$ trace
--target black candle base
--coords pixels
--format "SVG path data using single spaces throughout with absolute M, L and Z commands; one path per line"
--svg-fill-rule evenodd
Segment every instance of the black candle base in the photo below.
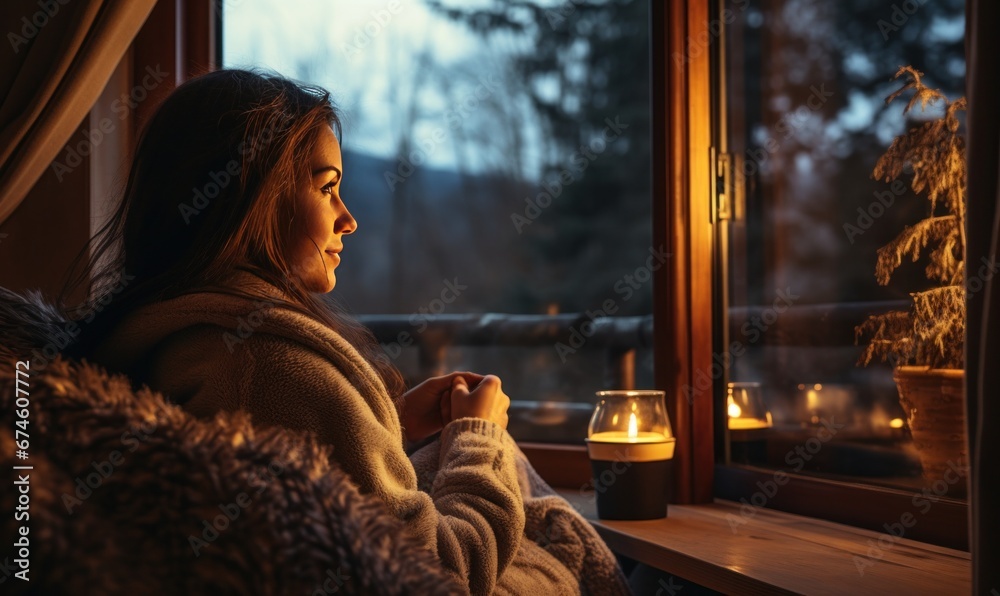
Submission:
M 642 520 L 666 518 L 668 500 L 672 459 L 638 462 L 592 460 L 593 481 L 596 494 L 598 518 L 609 520 Z

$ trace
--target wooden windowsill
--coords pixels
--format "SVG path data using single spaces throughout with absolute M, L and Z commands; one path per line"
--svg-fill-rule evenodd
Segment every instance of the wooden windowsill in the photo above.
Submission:
M 917 593 L 924 594 L 971 594 L 971 558 L 969 553 L 816 519 L 761 508 L 748 518 L 741 517 L 740 504 L 721 500 L 705 505 L 669 505 L 667 519 L 644 521 L 609 521 L 596 519 L 596 496 L 575 490 L 559 490 L 560 494 L 574 505 L 594 526 L 612 550 L 622 555 L 715 590 L 730 593 L 871 594 Z

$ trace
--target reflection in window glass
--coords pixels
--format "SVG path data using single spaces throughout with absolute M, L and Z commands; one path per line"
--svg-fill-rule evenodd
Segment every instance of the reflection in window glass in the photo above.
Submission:
M 862 348 L 855 345 L 854 328 L 870 314 L 908 307 L 909 291 L 930 287 L 924 275 L 925 261 L 900 267 L 889 286 L 878 286 L 874 275 L 877 249 L 927 214 L 927 199 L 915 196 L 908 184 L 872 180 L 873 166 L 895 137 L 941 111 L 901 113 L 905 100 L 886 105 L 884 99 L 903 83 L 890 79 L 906 63 L 925 73 L 925 83 L 954 99 L 964 94 L 964 0 L 899 4 L 884 0 L 742 0 L 728 3 L 736 18 L 726 35 L 723 139 L 737 160 L 742 197 L 734 220 L 720 224 L 726 256 L 721 277 L 726 283 L 727 346 L 737 342 L 746 352 L 733 359 L 728 388 L 722 388 L 730 421 L 728 461 L 894 486 L 923 487 L 920 460 L 912 441 L 889 365 L 855 366 Z
M 264 67 L 330 89 L 345 117 L 343 198 L 360 226 L 347 241 L 333 297 L 357 315 L 402 315 L 401 341 L 387 341 L 387 352 L 412 380 L 440 370 L 468 369 L 499 374 L 511 399 L 528 402 L 591 402 L 594 391 L 605 387 L 606 354 L 593 346 L 563 349 L 553 342 L 533 347 L 426 348 L 419 355 L 415 346 L 432 341 L 423 316 L 480 313 L 536 314 L 585 313 L 576 328 L 595 317 L 638 317 L 651 313 L 652 291 L 650 268 L 661 265 L 663 248 L 651 246 L 649 128 L 648 4 L 647 0 L 572 2 L 456 2 L 405 0 L 354 2 L 248 0 L 223 6 L 223 60 L 225 67 Z M 529 414 L 512 416 L 512 431 L 524 438 L 583 441 L 588 407 L 570 414 L 527 406 Z M 651 355 L 640 349 L 635 360 L 638 387 L 651 383 Z

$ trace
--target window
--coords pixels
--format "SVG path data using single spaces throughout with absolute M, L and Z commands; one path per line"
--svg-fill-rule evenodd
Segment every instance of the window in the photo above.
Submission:
M 870 314 L 909 308 L 909 292 L 927 289 L 926 260 L 900 267 L 887 287 L 878 285 L 874 276 L 877 250 L 927 214 L 927 200 L 914 195 L 907 176 L 893 185 L 871 177 L 876 162 L 897 135 L 941 113 L 941 106 L 901 113 L 909 96 L 886 105 L 884 98 L 903 84 L 890 79 L 903 64 L 925 73 L 924 82 L 954 100 L 964 94 L 964 0 L 925 2 L 782 0 L 734 0 L 724 2 L 718 19 L 727 23 L 717 54 L 719 69 L 715 139 L 718 192 L 726 196 L 716 217 L 716 351 L 732 361 L 727 376 L 715 387 L 717 428 L 727 428 L 716 455 L 721 463 L 760 471 L 764 479 L 778 472 L 896 489 L 910 495 L 931 487 L 909 429 L 890 365 L 874 362 L 866 367 L 856 366 L 863 347 L 855 345 L 855 328 Z M 949 497 L 964 497 L 965 477 L 947 487 Z M 749 499 L 755 491 L 749 483 L 725 496 Z M 748 408 L 759 412 L 747 418 Z
M 380 3 L 320 2 L 247 1 L 224 5 L 222 63 L 228 67 L 259 65 L 330 89 L 345 115 L 343 199 L 359 223 L 359 231 L 348 239 L 333 296 L 375 330 L 388 354 L 411 380 L 444 371 L 468 369 L 499 374 L 512 401 L 510 431 L 519 440 L 583 443 L 596 389 L 627 385 L 652 386 L 652 275 L 668 257 L 663 246 L 652 246 L 651 210 L 648 1 L 483 3 L 395 0 Z

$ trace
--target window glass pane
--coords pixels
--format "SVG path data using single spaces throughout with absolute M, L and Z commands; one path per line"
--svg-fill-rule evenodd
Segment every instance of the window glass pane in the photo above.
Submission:
M 964 1 L 896 2 L 885 0 L 736 0 L 726 5 L 734 21 L 725 34 L 722 110 L 718 139 L 736 165 L 733 219 L 718 223 L 724 301 L 720 304 L 725 337 L 719 335 L 719 351 L 732 359 L 721 415 L 729 415 L 728 462 L 913 489 L 930 485 L 914 437 L 922 418 L 907 419 L 890 365 L 876 361 L 858 367 L 864 344 L 855 345 L 855 327 L 872 314 L 909 309 L 910 295 L 935 286 L 925 275 L 931 244 L 914 264 L 907 257 L 886 286 L 878 285 L 875 274 L 878 249 L 924 218 L 947 215 L 941 204 L 932 215 L 926 195 L 911 189 L 912 172 L 907 168 L 897 184 L 872 178 L 875 164 L 897 135 L 942 115 L 941 103 L 902 114 L 912 91 L 887 105 L 884 99 L 907 80 L 891 80 L 902 64 L 924 72 L 923 82 L 955 100 L 964 93 Z M 956 400 L 958 437 L 953 446 L 964 443 L 960 400 Z M 755 402 L 761 408 L 759 416 L 745 416 Z M 964 479 L 951 488 L 954 495 L 964 489 Z M 946 416 L 934 415 L 942 432 Z M 961 260 L 961 249 L 953 248 L 952 256 Z M 963 465 L 954 450 L 949 459 Z
M 360 225 L 347 239 L 333 297 L 374 328 L 386 330 L 382 315 L 398 315 L 393 333 L 379 333 L 388 354 L 412 381 L 435 372 L 468 369 L 499 374 L 508 393 L 535 423 L 511 425 L 516 437 L 540 440 L 586 436 L 580 412 L 534 415 L 535 401 L 592 403 L 593 392 L 619 382 L 608 380 L 609 357 L 602 338 L 589 335 L 594 318 L 649 317 L 652 301 L 651 267 L 659 267 L 663 250 L 652 246 L 650 209 L 648 1 L 535 2 L 400 0 L 382 2 L 245 0 L 223 5 L 223 66 L 260 66 L 330 89 L 345 116 L 343 199 Z M 497 345 L 449 345 L 440 351 L 430 317 L 483 314 L 544 315 L 580 313 L 582 317 L 553 320 L 576 335 L 545 339 L 545 325 L 536 325 L 537 342 L 512 340 L 509 332 Z M 651 357 L 643 351 L 634 359 L 638 387 L 652 383 Z M 642 319 L 628 319 L 623 331 L 638 348 Z M 468 325 L 496 326 L 502 319 L 469 319 Z

